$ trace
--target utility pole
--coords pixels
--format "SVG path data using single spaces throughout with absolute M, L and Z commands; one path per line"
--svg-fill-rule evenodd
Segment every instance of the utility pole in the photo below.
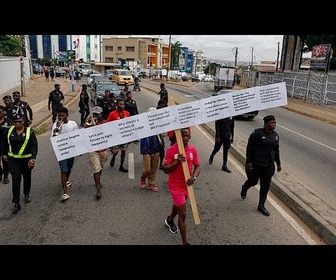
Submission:
M 167 76 L 167 79 L 171 78 L 170 77 L 171 70 L 170 72 L 171 68 L 172 70 L 172 65 L 171 50 L 171 35 L 169 35 L 169 68 Z
M 252 48 L 252 56 L 251 69 L 252 71 L 253 65 L 253 46 Z
M 280 42 L 277 43 L 278 45 L 277 59 L 276 62 L 276 72 L 278 72 L 279 57 L 280 51 L 279 50 Z
M 237 72 L 237 63 L 238 51 L 238 47 L 234 48 L 236 49 L 235 56 L 235 63 L 234 68 L 235 66 L 234 81 L 236 85 L 237 83 L 237 75 L 238 77 Z
M 22 96 L 26 96 L 25 86 L 24 73 L 24 58 L 26 53 L 25 42 L 25 36 L 23 35 L 19 35 L 19 41 L 20 45 L 19 49 L 19 53 L 20 71 L 21 89 L 21 94 Z

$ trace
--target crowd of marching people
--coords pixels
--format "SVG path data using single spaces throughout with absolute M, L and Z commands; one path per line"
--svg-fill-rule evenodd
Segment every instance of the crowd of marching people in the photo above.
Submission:
M 192 135 L 190 126 L 179 130 L 178 134 L 174 131 L 146 137 L 133 142 L 139 144 L 139 153 L 142 157 L 142 170 L 139 176 L 139 186 L 141 190 L 148 189 L 154 192 L 158 192 L 159 188 L 156 183 L 157 174 L 161 169 L 167 176 L 167 184 L 172 200 L 172 206 L 164 222 L 170 232 L 174 234 L 180 232 L 183 245 L 190 245 L 187 236 L 186 213 L 186 202 L 189 197 L 188 187 L 193 185 L 201 172 L 201 165 L 197 148 L 189 143 Z M 16 214 L 21 208 L 20 198 L 22 181 L 23 183 L 24 203 L 31 203 L 31 182 L 32 174 L 38 154 L 38 140 L 34 130 L 31 126 L 33 119 L 33 111 L 27 102 L 22 100 L 20 92 L 14 91 L 12 95 L 3 96 L 3 105 L 0 105 L 0 146 L 1 156 L 0 179 L 4 185 L 12 182 L 12 202 L 14 206 L 11 213 Z M 63 106 L 64 95 L 59 84 L 55 84 L 48 97 L 47 106 L 51 114 L 52 124 L 50 136 L 55 137 L 68 132 L 130 117 L 139 114 L 137 103 L 127 85 L 123 88 L 118 96 L 107 90 L 99 103 L 91 110 L 89 106 L 89 96 L 87 92 L 87 85 L 82 85 L 78 106 L 80 115 L 80 125 L 70 118 L 68 109 Z M 259 128 L 252 132 L 248 140 L 246 166 L 247 179 L 242 186 L 240 195 L 242 199 L 246 199 L 248 189 L 254 186 L 260 181 L 260 196 L 257 210 L 267 217 L 270 213 L 265 206 L 271 179 L 275 171 L 274 162 L 277 172 L 281 172 L 281 167 L 279 147 L 279 136 L 275 131 L 276 121 L 274 116 L 270 115 L 264 118 L 264 127 Z M 97 200 L 101 199 L 103 186 L 102 179 L 103 171 L 110 155 L 111 159 L 109 163 L 110 167 L 114 167 L 119 153 L 119 171 L 125 173 L 129 172 L 125 162 L 127 151 L 130 143 L 124 143 L 115 146 L 94 151 L 89 153 L 89 162 L 96 191 L 95 196 Z M 213 164 L 214 156 L 223 148 L 223 161 L 222 170 L 228 173 L 232 172 L 227 163 L 230 146 L 234 138 L 234 118 L 226 118 L 215 122 L 216 133 L 214 146 L 209 158 L 209 164 Z M 73 157 L 58 161 L 62 194 L 60 199 L 63 203 L 70 198 L 69 190 L 72 186 L 71 173 L 75 161 Z M 169 95 L 164 83 L 161 82 L 157 107 L 148 107 L 147 112 L 159 110 L 168 106 Z M 177 216 L 177 226 L 173 220 Z M 184 165 L 188 166 L 186 175 Z M 181 142 L 184 150 L 181 154 Z M 178 142 L 177 136 L 181 138 Z

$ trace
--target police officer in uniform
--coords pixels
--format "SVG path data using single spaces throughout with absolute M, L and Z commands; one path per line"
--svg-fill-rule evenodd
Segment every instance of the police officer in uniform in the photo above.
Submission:
M 281 172 L 281 167 L 279 145 L 279 134 L 275 131 L 276 123 L 276 118 L 272 115 L 268 115 L 263 118 L 264 122 L 263 128 L 256 129 L 250 134 L 246 149 L 246 161 L 245 168 L 247 176 L 247 179 L 243 185 L 241 191 L 241 198 L 245 200 L 248 188 L 255 186 L 260 179 L 259 203 L 257 209 L 261 213 L 266 216 L 270 216 L 270 212 L 264 206 L 270 186 L 271 180 L 275 172 L 275 162 L 277 166 L 277 171 Z
M 60 85 L 59 84 L 55 84 L 54 87 L 55 89 L 49 93 L 48 104 L 48 110 L 52 109 L 52 122 L 54 123 L 56 120 L 58 109 L 58 108 L 62 106 L 62 103 L 65 98 L 63 93 L 60 89 Z
M 24 125 L 24 116 L 17 114 L 13 116 L 13 124 L 4 134 L 2 140 L 1 154 L 4 160 L 8 161 L 9 171 L 12 177 L 12 203 L 14 203 L 14 207 L 11 213 L 16 214 L 21 209 L 20 202 L 20 190 L 22 178 L 23 176 L 23 190 L 25 203 L 29 203 L 31 200 L 30 196 L 31 184 L 31 179 L 32 169 L 34 168 L 38 149 L 38 144 L 36 135 L 33 129 Z

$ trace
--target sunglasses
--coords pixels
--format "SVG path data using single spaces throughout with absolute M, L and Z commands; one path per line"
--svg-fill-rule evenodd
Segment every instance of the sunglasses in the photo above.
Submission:
M 16 120 L 12 122 L 16 123 L 22 123 L 24 121 L 20 120 Z

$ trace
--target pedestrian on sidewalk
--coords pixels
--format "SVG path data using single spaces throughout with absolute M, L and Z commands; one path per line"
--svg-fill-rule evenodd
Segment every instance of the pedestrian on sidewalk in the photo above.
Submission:
M 44 74 L 45 76 L 46 82 L 50 81 L 49 80 L 50 73 L 48 68 L 46 66 Z
M 48 104 L 48 108 L 49 112 L 51 108 L 52 112 L 52 122 L 55 123 L 58 112 L 58 109 L 64 105 L 62 103 L 65 98 L 63 93 L 60 89 L 60 84 L 55 84 L 54 86 L 54 90 L 49 93 Z
M 12 179 L 12 195 L 13 193 L 12 203 L 14 203 L 14 207 L 12 210 L 12 214 L 16 214 L 21 208 L 20 202 L 21 182 L 23 177 L 23 184 L 24 202 L 28 204 L 31 200 L 30 194 L 31 188 L 31 181 L 32 169 L 34 168 L 38 150 L 38 143 L 36 135 L 33 129 L 24 126 L 24 117 L 19 114 L 13 115 L 13 123 L 4 134 L 2 140 L 1 152 L 3 160 L 8 161 L 9 172 L 10 172 Z
M 264 122 L 264 127 L 256 129 L 250 134 L 246 149 L 246 159 L 245 168 L 247 176 L 247 179 L 243 185 L 241 191 L 241 198 L 245 200 L 248 188 L 255 186 L 260 179 L 259 203 L 257 209 L 259 211 L 265 216 L 269 216 L 270 212 L 264 206 L 270 186 L 271 180 L 275 172 L 275 162 L 277 166 L 277 171 L 281 172 L 281 167 L 279 145 L 279 134 L 275 131 L 276 125 L 276 118 L 272 115 L 268 115 L 263 118 Z
M 73 131 L 79 129 L 77 124 L 74 120 L 69 120 L 68 115 L 68 108 L 61 106 L 63 107 L 59 107 L 57 114 L 57 120 L 53 124 L 51 132 L 51 137 L 53 137 Z M 71 157 L 59 161 L 59 166 L 61 173 L 61 181 L 63 193 L 61 197 L 62 202 L 70 198 L 68 193 L 68 189 L 73 185 L 69 180 L 74 163 L 75 157 Z
M 50 71 L 50 75 L 51 81 L 54 81 L 55 73 L 55 71 L 53 67 L 51 67 Z
M 165 156 L 164 167 L 164 172 L 169 175 L 167 184 L 173 201 L 173 204 L 171 212 L 165 220 L 165 223 L 171 233 L 177 233 L 178 231 L 173 219 L 178 215 L 178 226 L 182 240 L 182 245 L 190 245 L 187 238 L 186 213 L 186 201 L 189 196 L 188 187 L 194 184 L 200 173 L 200 161 L 196 147 L 189 144 L 190 137 L 190 131 L 186 128 L 182 128 L 181 133 L 182 139 L 185 151 L 185 157 L 180 153 L 177 143 L 167 148 Z M 189 168 L 190 178 L 186 179 L 184 173 L 182 163 L 186 161 Z

